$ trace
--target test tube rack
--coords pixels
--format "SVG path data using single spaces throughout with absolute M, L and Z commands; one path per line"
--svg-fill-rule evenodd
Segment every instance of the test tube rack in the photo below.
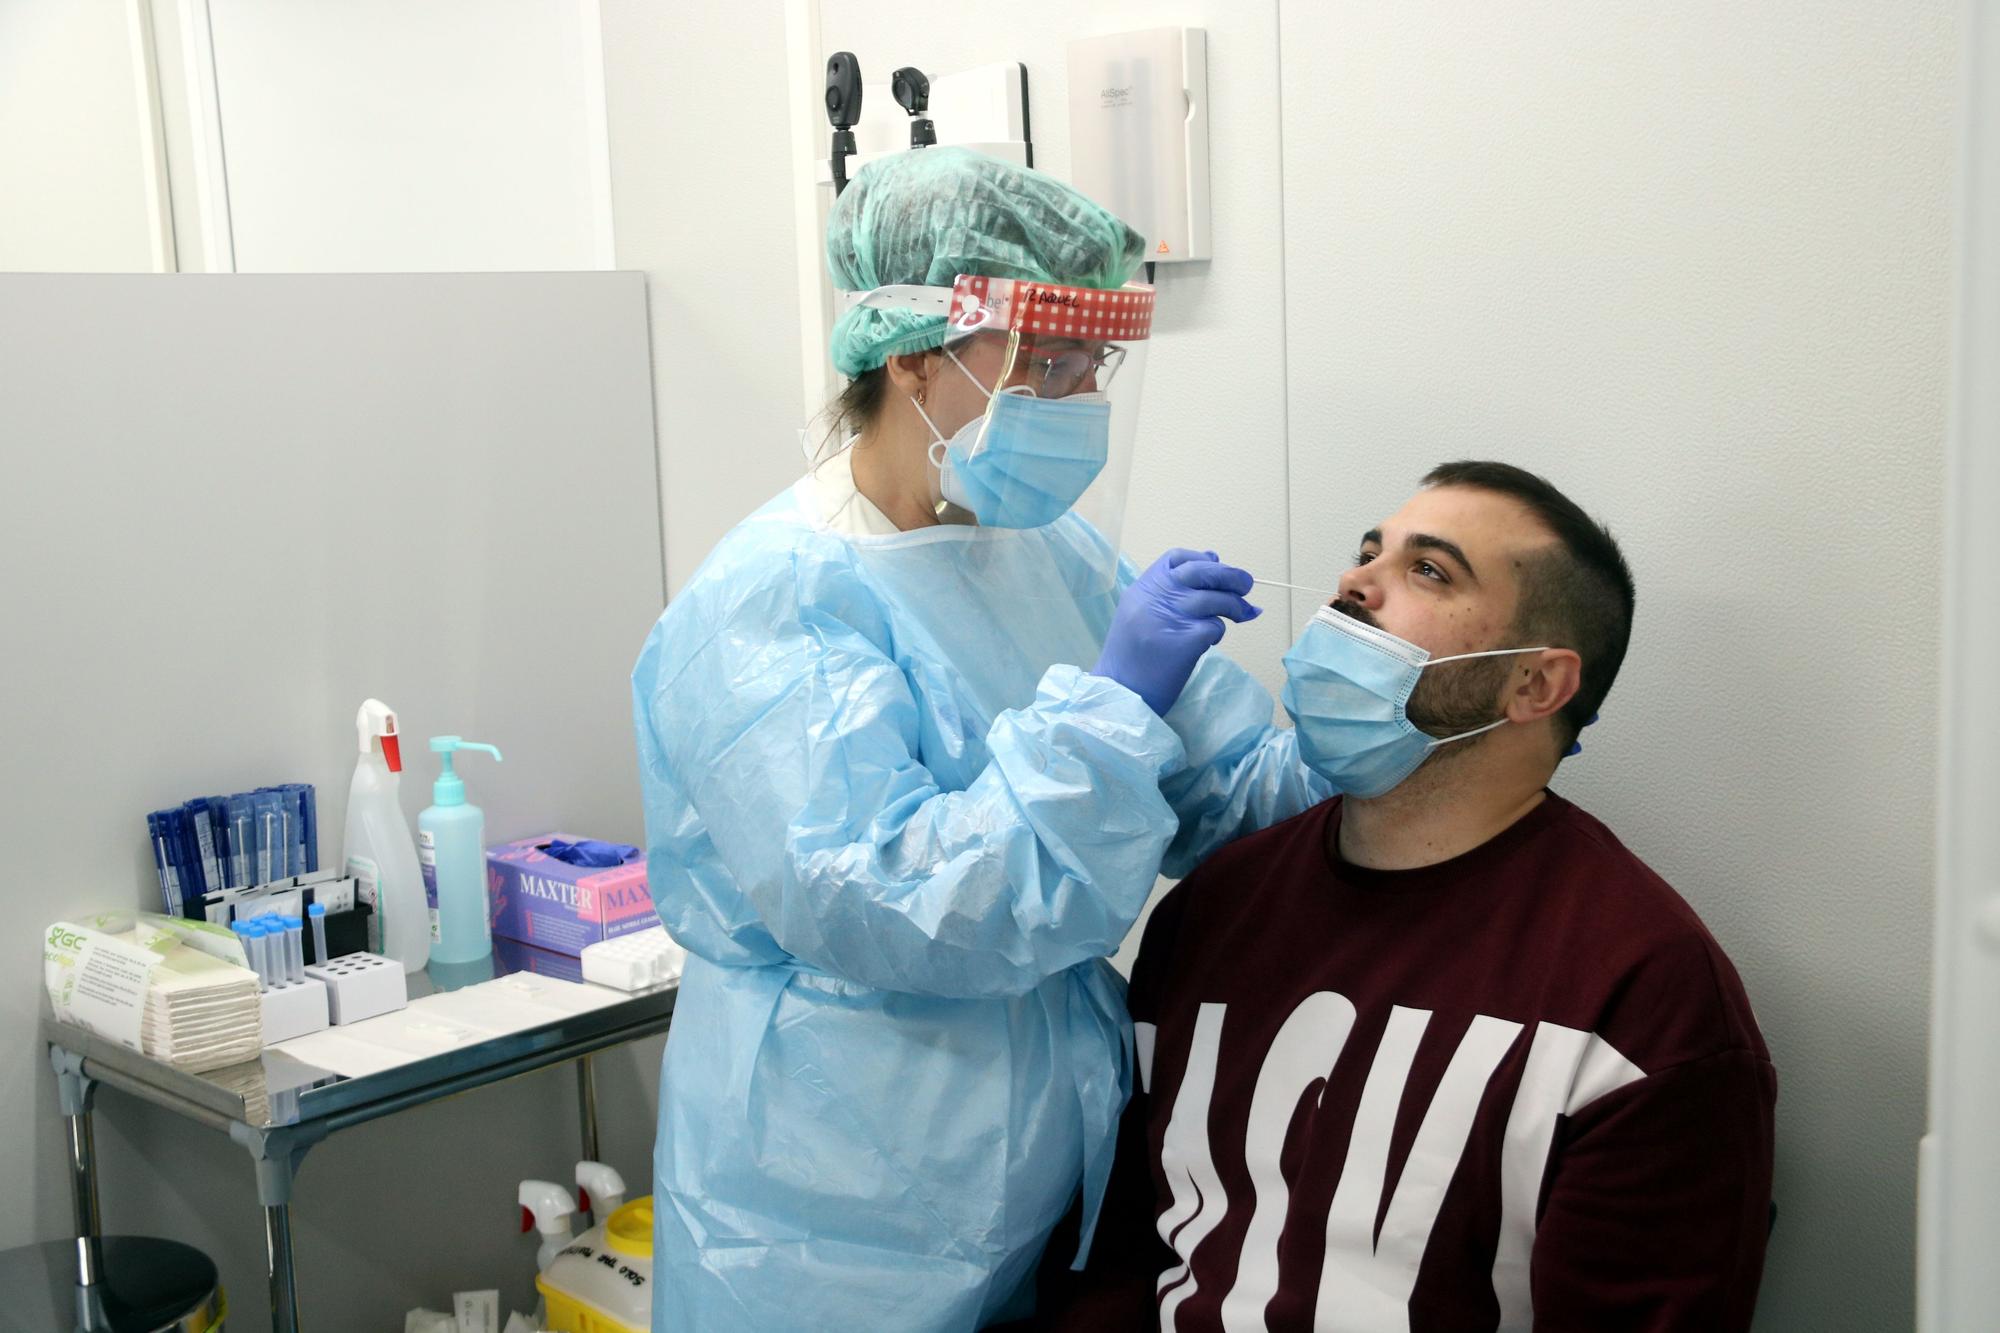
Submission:
M 376 954 L 358 952 L 336 957 L 327 962 L 308 965 L 305 969 L 307 977 L 323 983 L 328 996 L 331 1022 L 336 1025 L 348 1024 L 403 1008 L 408 1000 L 406 977 L 400 963 Z
M 268 1046 L 325 1029 L 329 1024 L 329 988 L 322 982 L 309 976 L 300 982 L 279 981 L 260 993 L 259 997 L 262 1014 L 262 1042 Z
M 636 991 L 679 980 L 687 954 L 667 933 L 663 926 L 656 925 L 643 930 L 585 946 L 579 955 L 583 980 L 627 991 Z

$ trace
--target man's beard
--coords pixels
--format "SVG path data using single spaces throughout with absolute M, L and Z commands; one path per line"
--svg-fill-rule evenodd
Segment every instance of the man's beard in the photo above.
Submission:
M 1423 670 L 1404 710 L 1410 723 L 1433 738 L 1443 739 L 1487 725 L 1501 714 L 1497 696 L 1512 667 L 1507 657 L 1489 657 L 1450 662 Z M 1366 607 L 1342 598 L 1331 602 L 1333 609 L 1378 629 L 1382 627 Z

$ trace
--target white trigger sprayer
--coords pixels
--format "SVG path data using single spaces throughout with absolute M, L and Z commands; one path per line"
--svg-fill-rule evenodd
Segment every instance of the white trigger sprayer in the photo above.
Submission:
M 602 1163 L 586 1160 L 577 1162 L 575 1174 L 580 1210 L 595 1220 L 606 1219 L 621 1206 L 625 1199 L 626 1189 L 621 1176 L 614 1168 Z
M 571 1240 L 570 1219 L 574 1210 L 574 1201 L 569 1189 L 547 1181 L 524 1180 L 519 1185 L 518 1200 L 522 1210 L 522 1233 L 534 1229 L 540 1233 L 541 1241 L 536 1260 L 537 1271 L 544 1269 Z

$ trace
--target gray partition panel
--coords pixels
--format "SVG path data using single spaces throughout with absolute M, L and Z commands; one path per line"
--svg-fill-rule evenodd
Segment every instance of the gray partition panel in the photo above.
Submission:
M 358 703 L 374 694 L 398 709 L 406 732 L 404 804 L 411 817 L 430 800 L 429 734 L 455 733 L 499 745 L 505 764 L 474 755 L 461 766 L 492 840 L 558 830 L 633 842 L 642 838 L 627 681 L 631 663 L 664 598 L 644 278 L 604 273 L 374 276 L 0 276 L 0 674 L 6 719 L 0 766 L 5 838 L 0 890 L 0 1116 L 17 1128 L 0 1148 L 0 1197 L 37 1200 L 0 1216 L 0 1247 L 65 1230 L 50 1080 L 33 1035 L 40 990 L 39 928 L 64 914 L 158 903 L 143 814 L 189 797 L 294 780 L 318 784 L 322 863 L 338 858 Z M 216 1227 L 224 1248 L 255 1245 L 254 1218 L 172 1222 L 180 1235 Z M 169 1232 L 165 1217 L 121 1216 L 107 1197 L 110 1226 Z M 159 1202 L 199 1193 L 162 1160 Z M 240 1268 L 224 1267 L 245 1309 L 261 1302 Z M 503 1195 L 522 1172 L 488 1165 Z M 505 1253 L 507 1205 L 491 1229 Z M 247 1199 L 247 1169 L 225 1197 Z M 318 1281 L 304 1252 L 306 1297 Z M 314 1168 L 301 1182 L 309 1213 Z

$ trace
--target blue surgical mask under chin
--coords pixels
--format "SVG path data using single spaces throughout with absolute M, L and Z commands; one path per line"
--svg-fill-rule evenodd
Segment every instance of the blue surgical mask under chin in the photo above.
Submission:
M 1437 747 L 1479 735 L 1505 724 L 1506 717 L 1456 735 L 1436 739 L 1418 729 L 1406 716 L 1406 705 L 1424 668 L 1447 662 L 1536 651 L 1541 648 L 1511 648 L 1430 659 L 1427 650 L 1328 606 L 1319 609 L 1283 660 L 1287 674 L 1281 700 L 1294 721 L 1301 758 L 1340 792 L 1363 799 L 1384 795 L 1409 777 Z
M 1109 452 L 1110 406 L 1103 393 L 1082 393 L 1044 400 L 1024 391 L 1006 390 L 995 394 L 979 385 L 989 400 L 987 412 L 967 422 L 947 441 L 918 402 L 911 400 L 933 433 L 932 462 L 938 469 L 942 497 L 971 512 L 984 527 L 1035 528 L 1052 523 L 1074 506 L 1105 466 Z M 948 351 L 953 363 L 977 385 L 979 381 Z

